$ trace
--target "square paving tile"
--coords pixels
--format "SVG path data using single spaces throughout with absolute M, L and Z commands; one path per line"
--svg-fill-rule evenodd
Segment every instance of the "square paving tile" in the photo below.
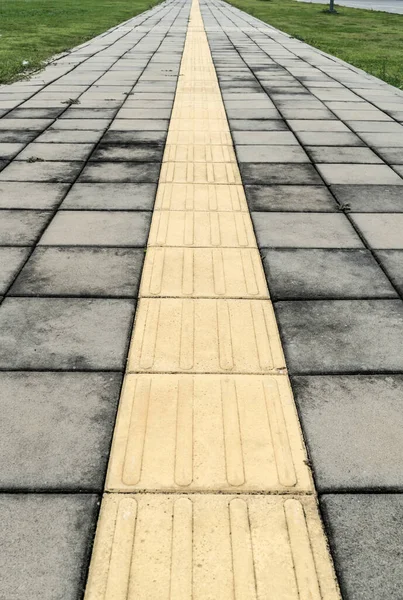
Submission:
M 136 297 L 144 258 L 144 249 L 104 248 L 89 248 L 37 247 L 20 274 L 11 291 L 11 295 L 26 296 L 81 296 L 104 297 Z
M 89 559 L 98 510 L 98 497 L 94 495 L 80 494 L 2 494 L 0 498 L 0 517 L 2 524 L 0 535 L 0 546 L 8 550 L 2 553 L 0 560 L 0 573 L 3 597 L 9 600 L 54 600 L 58 598 L 65 600 L 77 600 L 81 596 L 85 582 L 86 564 Z
M 169 122 L 167 119 L 163 120 L 153 119 L 115 119 L 111 125 L 109 129 L 111 132 L 116 131 L 157 131 L 166 132 L 168 129 Z
M 19 154 L 18 159 L 19 160 L 27 161 L 36 159 L 42 161 L 83 161 L 87 159 L 94 146 L 93 144 L 82 144 L 60 143 L 31 143 L 26 147 L 24 151 Z
M 383 160 L 389 164 L 398 165 L 403 165 L 403 147 L 399 148 L 377 148 L 377 151 L 383 159 Z
M 298 146 L 298 142 L 292 132 L 288 131 L 234 131 L 233 135 L 234 143 L 237 145 L 278 145 L 283 146 L 290 145 L 294 145 Z
M 85 168 L 79 179 L 80 182 L 108 182 L 157 183 L 159 178 L 160 168 L 160 163 L 133 163 L 111 162 L 104 162 L 102 163 L 96 163 L 88 164 Z
M 27 143 L 33 140 L 37 135 L 37 131 L 23 131 L 19 130 L 13 131 L 6 131 L 0 130 L 0 143 Z
M 319 131 L 321 132 L 313 131 L 302 131 L 298 132 L 298 140 L 305 146 L 351 146 L 364 146 L 364 144 L 360 139 L 360 138 L 353 133 L 349 132 L 341 132 L 335 131 L 327 132 Z
M 309 451 L 315 474 L 316 484 L 319 493 L 336 491 L 356 491 L 403 490 L 403 476 L 401 468 L 401 458 L 403 450 L 403 413 L 401 409 L 401 401 L 403 390 L 403 375 L 377 376 L 328 376 L 294 377 L 293 382 L 294 392 Z
M 368 250 L 309 249 L 269 249 L 262 251 L 263 264 L 271 294 L 276 299 L 330 299 L 371 297 L 376 298 L 393 298 L 398 296 L 389 281 Z
M 81 162 L 31 162 L 14 161 L 5 168 L 0 174 L 0 181 L 20 181 L 33 182 L 37 181 L 52 182 L 72 182 L 78 175 L 82 167 Z
M 304 150 L 299 146 L 287 146 L 253 145 L 236 145 L 236 151 L 239 163 L 245 162 L 248 163 L 309 163 L 310 161 Z
M 306 146 L 305 149 L 308 153 L 312 161 L 316 163 L 341 163 L 354 164 L 358 163 L 371 164 L 378 163 L 382 164 L 382 160 L 371 150 L 369 148 L 355 147 L 339 147 L 317 146 Z
M 127 144 L 123 145 L 101 144 L 91 157 L 91 161 L 123 161 L 146 162 L 161 162 L 164 149 L 163 149 L 162 144 L 160 145 L 149 143 L 147 144 Z
M 288 186 L 284 185 L 270 186 L 258 186 L 246 185 L 245 191 L 249 207 L 251 211 L 306 212 L 333 212 L 337 210 L 337 205 L 333 198 L 325 186 Z
M 403 213 L 396 214 L 390 213 L 358 213 L 351 216 L 354 222 L 364 236 L 370 246 L 375 249 L 403 249 Z
M 230 129 L 235 132 L 242 131 L 244 132 L 249 131 L 255 131 L 259 132 L 266 131 L 287 131 L 287 127 L 285 122 L 281 120 L 277 119 L 267 119 L 263 120 L 255 119 L 229 119 Z
M 329 185 L 336 184 L 349 184 L 390 185 L 403 185 L 403 179 L 388 166 L 384 165 L 346 164 L 319 164 L 318 169 L 323 178 Z
M 35 143 L 70 143 L 77 144 L 82 143 L 86 144 L 93 143 L 97 143 L 102 136 L 103 131 L 92 131 L 84 130 L 86 131 L 76 130 L 47 130 L 35 139 Z
M 262 163 L 243 163 L 239 165 L 242 178 L 244 184 L 283 185 L 318 185 L 322 184 L 322 180 L 317 173 L 314 167 L 309 164 L 277 164 L 273 165 Z
M 51 209 L 59 204 L 67 191 L 68 185 L 48 183 L 0 182 L 0 208 L 19 209 Z
M 124 246 L 145 247 L 151 220 L 151 213 L 139 211 L 61 211 L 56 215 L 38 244 L 48 246 L 64 246 L 68 245 L 79 246 L 113 246 L 120 247 Z
M 350 300 L 324 301 L 285 301 L 276 303 L 276 313 L 282 333 L 282 337 L 288 366 L 291 372 L 296 374 L 307 373 L 312 374 L 370 372 L 385 373 L 403 371 L 403 302 L 399 300 Z
M 296 213 L 252 212 L 251 214 L 259 247 L 328 248 L 359 248 L 363 246 L 358 236 L 344 215 L 340 214 L 310 213 Z
M 89 131 L 93 130 L 98 132 L 106 129 L 111 121 L 110 119 L 57 119 L 52 125 L 49 129 L 50 131 L 59 130 L 68 130 L 72 131 L 77 130 L 85 130 Z
M 403 516 L 403 494 L 340 494 L 334 495 L 330 494 L 321 497 L 321 507 L 330 535 L 330 544 L 334 556 L 343 596 L 347 600 L 366 600 L 370 599 L 395 600 L 401 593 L 401 582 L 403 578 L 403 564 L 401 560 L 401 550 L 403 543 L 403 530 L 401 525 Z
M 25 143 L 6 143 L 0 142 L 0 161 L 13 159 L 12 158 L 15 156 L 25 147 Z
M 121 373 L 84 373 L 28 372 L 0 372 L 0 391 L 2 398 L 2 417 L 0 443 L 0 454 L 3 465 L 0 477 L 0 490 L 48 491 L 62 490 L 102 492 L 121 384 Z
M 389 148 L 403 147 L 403 132 L 394 133 L 392 132 L 369 132 L 359 134 L 362 138 L 369 146 L 377 148 L 378 147 L 391 147 Z
M 56 370 L 123 370 L 135 303 L 131 300 L 104 299 L 6 298 L 0 308 L 0 329 L 2 340 L 0 351 L 0 369 Z
M 403 295 L 403 250 L 380 250 L 376 252 L 377 258 L 385 269 L 392 282 L 401 294 Z
M 350 132 L 349 128 L 344 124 L 340 121 L 336 120 L 312 120 L 297 119 L 293 120 L 289 120 L 288 124 L 293 131 L 298 132 L 324 132 Z
M 29 253 L 29 249 L 20 247 L 0 247 L 0 294 L 4 294 L 18 273 Z
M 167 132 L 163 131 L 114 131 L 108 130 L 102 140 L 106 144 L 113 144 L 154 143 L 164 143 L 167 136 Z
M 52 213 L 43 211 L 9 210 L 0 210 L 0 245 L 7 246 L 26 246 L 34 244 L 43 229 L 52 216 Z
M 153 208 L 157 185 L 153 184 L 141 183 L 127 184 L 123 183 L 75 183 L 67 195 L 60 208 L 63 210 L 74 209 L 101 210 L 152 210 Z
M 332 185 L 331 190 L 341 205 L 348 206 L 352 212 L 403 212 L 403 194 L 401 186 L 389 185 Z

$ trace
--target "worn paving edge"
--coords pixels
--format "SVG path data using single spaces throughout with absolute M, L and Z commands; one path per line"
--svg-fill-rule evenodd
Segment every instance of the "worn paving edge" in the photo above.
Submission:
M 252 600 L 269 597 L 284 600 L 338 600 L 340 596 L 320 517 L 274 313 L 265 281 L 218 84 L 198 4 L 193 0 L 177 92 L 166 145 L 140 290 L 140 296 L 117 419 L 104 496 L 84 600 L 187 599 Z

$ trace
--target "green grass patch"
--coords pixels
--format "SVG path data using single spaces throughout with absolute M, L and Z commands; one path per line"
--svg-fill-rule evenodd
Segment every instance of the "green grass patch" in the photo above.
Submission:
M 40 68 L 45 60 L 56 54 L 63 52 L 146 10 L 158 3 L 162 0 L 0 0 L 0 83 L 7 83 L 34 69 Z
M 298 39 L 340 58 L 403 90 L 403 15 L 359 9 L 354 9 L 336 5 L 337 15 L 326 12 L 327 4 L 310 4 L 293 0 L 229 0 L 231 4 Z

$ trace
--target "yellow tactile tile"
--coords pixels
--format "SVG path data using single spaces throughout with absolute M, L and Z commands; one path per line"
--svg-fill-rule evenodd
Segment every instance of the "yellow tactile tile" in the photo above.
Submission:
M 110 491 L 134 491 L 138 490 L 159 491 L 241 491 L 294 493 L 299 492 L 311 493 L 313 489 L 291 390 L 286 376 L 151 375 L 130 375 L 126 377 L 119 409 L 107 479 L 106 489 Z
M 244 189 L 242 185 L 209 184 L 161 183 L 158 187 L 155 204 L 155 210 L 164 210 L 175 211 L 179 210 L 212 211 L 241 211 L 248 212 Z
M 103 501 L 85 600 L 257 600 L 340 600 L 315 500 L 310 497 L 302 497 L 195 494 L 190 495 L 148 494 L 115 494 L 106 496 Z
M 173 145 L 178 144 L 183 144 L 194 145 L 198 144 L 207 145 L 227 145 L 232 144 L 231 135 L 229 131 L 218 131 L 214 132 L 208 131 L 174 131 L 168 130 L 167 144 Z
M 227 120 L 223 118 L 222 119 L 210 117 L 212 118 L 176 119 L 171 119 L 169 129 L 172 131 L 193 131 L 228 132 L 229 130 Z
M 216 162 L 164 162 L 161 167 L 160 178 L 160 183 L 198 183 L 233 184 L 241 184 L 241 179 L 238 167 L 236 163 Z
M 189 144 L 172 145 L 168 144 L 165 148 L 163 162 L 178 162 L 195 163 L 199 162 L 204 163 L 236 163 L 236 157 L 232 145 L 187 145 Z
M 256 247 L 256 243 L 249 213 L 241 212 L 224 212 L 212 211 L 208 212 L 184 211 L 154 211 L 148 242 L 148 246 L 173 246 L 196 247 Z
M 259 253 L 256 249 L 221 248 L 213 249 L 204 248 L 148 247 L 145 260 L 139 296 L 148 297 L 196 297 L 219 298 L 268 298 L 268 291 Z
M 226 119 L 226 115 L 222 103 L 215 103 L 215 106 L 208 107 L 204 106 L 194 106 L 193 102 L 191 106 L 184 106 L 185 102 L 184 100 L 183 105 L 173 109 L 171 117 L 172 120 L 177 120 L 202 119 L 208 119 L 213 113 L 216 119 Z M 226 128 L 228 129 L 228 124 Z
M 128 372 L 158 372 L 175 373 L 179 372 L 202 373 L 266 373 L 284 371 L 285 364 L 273 309 L 270 302 L 257 300 L 173 299 L 142 298 L 137 306 L 134 332 L 128 359 Z

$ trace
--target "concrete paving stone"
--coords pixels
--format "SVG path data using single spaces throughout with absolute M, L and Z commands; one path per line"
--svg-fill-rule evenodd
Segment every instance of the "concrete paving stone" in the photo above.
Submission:
M 117 119 L 169 119 L 171 114 L 171 108 L 163 108 L 147 107 L 139 108 L 135 107 L 131 108 L 124 105 L 119 111 L 116 116 Z
M 403 371 L 403 304 L 401 300 L 377 300 L 352 300 L 284 301 L 276 303 L 276 313 L 281 330 L 283 343 L 289 369 L 292 374 L 361 373 L 371 372 L 384 373 Z
M 280 131 L 287 130 L 287 127 L 284 121 L 278 120 L 272 120 L 268 119 L 264 120 L 252 119 L 229 119 L 230 129 L 235 132 L 240 131 Z
M 195 494 L 182 496 L 165 494 L 108 494 L 103 501 L 85 600 L 98 600 L 107 594 L 109 589 L 123 589 L 122 598 L 128 597 L 125 591 L 131 587 L 139 596 L 151 597 L 155 589 L 170 590 L 173 597 L 179 598 L 181 594 L 187 599 L 193 592 L 196 597 L 234 598 L 241 593 L 243 598 L 252 590 L 265 590 L 270 597 L 277 598 L 313 593 L 324 600 L 338 600 L 339 595 L 314 498 L 301 496 L 296 497 L 245 495 Z M 296 573 L 293 561 L 300 551 L 304 555 L 303 567 Z M 122 562 L 115 561 L 109 562 L 111 556 L 128 556 L 123 568 Z M 132 549 L 131 555 L 126 555 L 126 548 Z
M 35 139 L 35 143 L 60 143 L 83 144 L 94 144 L 98 142 L 102 136 L 103 131 L 85 131 L 77 130 L 73 131 L 63 130 L 47 130 Z
M 174 247 L 164 248 L 149 247 L 147 250 L 140 293 L 141 297 L 154 297 L 158 296 L 171 297 L 260 298 L 266 298 L 268 293 L 261 262 L 257 249 L 225 248 L 221 249 L 199 248 L 178 248 Z
M 151 219 L 151 213 L 140 211 L 71 211 L 63 210 L 56 215 L 40 240 L 38 244 L 48 246 L 71 246 L 138 247 L 145 247 Z
M 13 158 L 25 147 L 25 143 L 4 143 L 0 142 L 0 158 L 1 162 L 9 160 Z
M 331 190 L 341 205 L 347 205 L 352 212 L 403 212 L 403 195 L 400 187 L 393 185 L 332 185 Z
M 108 130 L 103 138 L 102 143 L 109 144 L 127 144 L 159 143 L 163 144 L 165 142 L 167 135 L 165 131 L 112 131 Z
M 164 150 L 162 146 L 156 143 L 140 144 L 129 144 L 121 145 L 105 144 L 101 143 L 91 157 L 91 161 L 122 161 L 145 162 L 161 162 Z
M 385 132 L 387 133 L 371 132 L 364 132 L 359 135 L 370 147 L 397 148 L 397 147 L 402 148 L 403 146 L 403 132 L 401 133 Z
M 305 146 L 351 146 L 364 146 L 364 143 L 354 133 L 336 132 L 333 131 L 329 132 L 318 131 L 320 132 L 306 131 L 301 131 L 297 133 L 299 141 Z
M 226 112 L 229 119 L 243 119 L 241 118 L 250 119 L 281 119 L 280 113 L 274 108 L 247 108 L 237 109 L 227 108 Z
M 160 163 L 135 163 L 113 162 L 100 162 L 98 163 L 92 163 L 87 165 L 80 176 L 79 181 L 82 182 L 108 183 L 119 182 L 126 183 L 157 183 L 159 178 L 160 170 Z
M 2 343 L 0 349 L 0 368 L 4 370 L 61 370 L 72 371 L 77 370 L 94 371 L 101 370 L 122 371 L 124 368 L 128 342 L 135 304 L 134 300 L 70 298 L 6 298 L 0 308 L 0 330 L 2 334 Z
M 316 120 L 331 120 L 336 118 L 331 111 L 314 108 L 291 108 L 285 107 L 281 109 L 281 114 L 284 119 L 289 120 L 301 119 Z
M 278 145 L 282 146 L 289 145 L 294 145 L 298 146 L 298 141 L 291 131 L 235 131 L 233 135 L 234 142 L 236 146 L 241 144 L 246 145 L 256 144 L 257 145 Z
M 15 208 L 26 209 L 52 209 L 60 203 L 69 186 L 63 184 L 41 183 L 9 182 L 0 182 L 0 208 L 17 209 Z
M 387 165 L 345 164 L 327 164 L 323 163 L 318 165 L 318 170 L 326 182 L 330 185 L 336 184 L 387 185 L 403 185 L 403 179 Z
M 403 165 L 403 147 L 399 148 L 377 148 L 377 151 L 384 161 L 391 165 Z
M 251 214 L 259 247 L 323 248 L 359 248 L 363 245 L 353 228 L 343 214 L 325 213 L 298 213 L 252 212 Z
M 390 116 L 379 110 L 370 110 L 362 111 L 361 109 L 357 110 L 343 110 L 333 109 L 333 111 L 337 116 L 339 118 L 344 121 L 357 121 L 361 120 L 366 121 L 377 121 L 375 122 L 383 121 L 387 122 L 392 120 Z
M 52 216 L 52 212 L 40 211 L 12 210 L 0 210 L 0 245 L 7 246 L 26 246 L 34 244 L 43 229 Z
M 284 368 L 284 361 L 272 305 L 265 300 L 170 299 L 141 298 L 137 311 L 135 327 L 128 358 L 128 372 L 246 373 L 267 373 Z
M 388 275 L 392 282 L 401 294 L 403 294 L 403 250 L 380 250 L 375 253 L 378 259 L 386 271 Z
M 76 209 L 95 210 L 147 210 L 152 211 L 156 192 L 156 184 L 138 183 L 129 184 L 121 183 L 75 183 L 71 189 L 60 207 L 61 210 L 72 210 Z
M 128 375 L 125 380 L 119 409 L 106 485 L 107 491 L 217 491 L 221 492 L 250 491 L 267 491 L 289 493 L 312 492 L 312 485 L 288 378 L 281 376 L 271 376 L 169 375 Z M 233 417 L 239 419 L 238 433 L 231 433 Z M 161 433 L 161 415 L 163 415 L 164 445 L 159 442 Z M 143 419 L 147 417 L 147 428 L 143 436 L 141 432 Z M 241 463 L 234 459 L 241 447 Z M 287 439 L 287 446 L 284 453 L 282 439 Z M 270 434 L 275 422 L 276 434 Z M 135 443 L 140 435 L 143 441 Z M 187 439 L 184 446 L 180 440 Z
M 26 264 L 13 286 L 10 294 L 14 296 L 65 296 L 118 297 L 136 297 L 138 291 L 140 278 L 144 257 L 144 249 L 102 248 L 78 248 L 50 247 L 48 248 L 37 248 Z
M 289 126 L 293 131 L 298 132 L 344 132 L 349 133 L 350 131 L 346 125 L 340 121 L 334 120 L 304 120 L 295 119 L 293 120 L 288 120 L 287 122 Z
M 403 178 L 403 169 L 402 165 L 393 164 L 392 166 L 395 171 Z
M 316 484 L 319 493 L 347 491 L 357 491 L 361 492 L 402 490 L 403 484 L 400 459 L 403 449 L 401 400 L 403 388 L 403 375 L 376 376 L 350 375 L 348 376 L 329 376 L 295 377 L 293 383 L 295 396 L 315 474 Z
M 358 163 L 371 164 L 382 163 L 382 161 L 373 151 L 368 148 L 359 147 L 325 146 L 305 146 L 305 149 L 314 163 L 335 163 L 360 164 Z
M 168 120 L 158 119 L 115 119 L 112 123 L 110 127 L 110 131 L 155 131 L 167 131 L 169 122 Z
M 9 131 L 13 130 L 32 131 L 41 131 L 45 129 L 53 123 L 53 119 L 10 119 L 12 118 L 0 119 L 0 130 L 4 130 Z
M 82 167 L 82 163 L 77 161 L 55 162 L 48 161 L 44 162 L 40 161 L 31 162 L 15 161 L 7 166 L 0 174 L 0 181 L 33 182 L 67 183 L 74 181 Z
M 276 145 L 272 146 L 268 145 L 238 145 L 236 147 L 237 156 L 240 163 L 308 163 L 310 162 L 309 158 L 301 146 L 284 146 Z
M 61 107 L 55 108 L 26 108 L 22 106 L 8 113 L 7 118 L 17 119 L 18 118 L 26 119 L 30 118 L 35 119 L 53 119 L 58 117 L 65 109 Z
M 242 178 L 244 184 L 281 185 L 321 185 L 322 181 L 313 166 L 308 164 L 279 164 L 273 165 L 262 163 L 244 163 L 239 165 Z
M 31 143 L 18 155 L 17 160 L 28 161 L 35 159 L 42 161 L 85 161 L 94 147 L 94 144 L 80 144 L 58 143 Z
M 403 494 L 327 494 L 321 497 L 321 510 L 330 533 L 330 543 L 343 596 L 347 600 L 366 600 L 370 598 L 381 598 L 385 600 L 392 600 L 399 596 L 403 574 L 401 555 L 401 549 L 403 542 L 401 523 L 403 511 Z
M 73 105 L 65 111 L 60 117 L 60 119 L 104 119 L 109 120 L 113 119 L 116 113 L 116 109 L 106 108 L 81 108 L 80 105 Z
M 68 130 L 72 131 L 76 130 L 99 131 L 105 130 L 109 125 L 112 119 L 75 119 L 71 118 L 69 119 L 59 119 L 53 123 L 49 129 L 50 131 L 59 130 Z
M 0 561 L 0 573 L 4 595 L 9 600 L 23 600 L 28 597 L 33 600 L 54 600 L 59 597 L 65 600 L 76 600 L 81 596 L 85 578 L 85 571 L 83 567 L 88 561 L 98 510 L 98 499 L 97 495 L 29 494 L 7 494 L 0 495 L 0 516 L 2 523 L 0 543 L 3 548 L 7 548 L 7 552 L 3 552 Z
M 399 133 L 403 134 L 403 126 L 398 123 L 392 121 L 390 122 L 364 121 L 347 121 L 348 126 L 355 131 L 361 133 Z
M 13 281 L 15 277 L 24 263 L 29 253 L 29 248 L 15 247 L 0 247 L 0 294 L 5 294 L 7 291 L 9 286 Z
M 102 492 L 121 384 L 121 373 L 80 373 L 26 372 L 0 372 L 0 388 L 3 400 L 0 449 L 0 454 L 4 466 L 0 478 L 0 489 L 11 491 L 54 491 L 61 490 Z
M 34 139 L 37 135 L 37 132 L 33 131 L 23 131 L 17 130 L 19 131 L 0 131 L 0 143 L 28 143 Z
M 301 299 L 374 298 L 396 298 L 397 294 L 383 272 L 368 250 L 308 249 L 286 249 L 268 249 L 261 252 L 264 267 L 271 294 L 276 300 Z
M 403 213 L 358 213 L 350 216 L 371 247 L 375 249 L 403 249 Z
M 282 185 L 266 186 L 258 186 L 246 185 L 245 190 L 246 196 L 250 210 L 255 211 L 294 212 L 333 212 L 337 210 L 337 205 L 329 192 L 325 186 L 287 186 Z
M 249 99 L 243 100 L 224 100 L 225 108 L 228 109 L 242 109 L 247 108 L 252 109 L 257 108 L 264 109 L 270 108 L 274 108 L 273 102 L 266 96 L 262 96 L 262 98 L 258 100 Z
M 213 247 L 255 247 L 256 243 L 249 214 L 245 212 L 213 211 L 166 211 L 160 210 L 154 212 L 148 242 L 149 246 Z

